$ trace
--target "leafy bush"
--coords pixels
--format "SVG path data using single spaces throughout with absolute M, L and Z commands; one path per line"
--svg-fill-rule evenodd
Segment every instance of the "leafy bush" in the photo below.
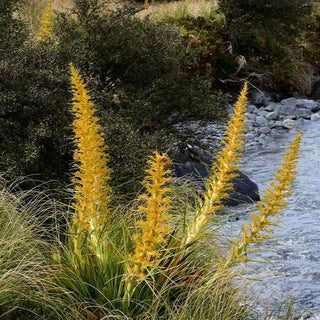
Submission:
M 306 28 L 311 11 L 311 2 L 308 0 L 285 0 L 281 1 L 275 0 L 263 0 L 259 1 L 243 0 L 219 0 L 220 8 L 225 15 L 232 40 L 240 50 L 242 52 L 250 52 L 263 49 L 267 42 L 274 42 L 279 43 L 282 48 L 288 44 L 292 43 L 302 32 Z
M 19 26 L 16 33 L 18 42 L 10 51 L 6 50 L 0 69 L 0 133 L 3 138 L 0 142 L 0 170 L 5 171 L 10 178 L 35 174 L 41 180 L 55 180 L 54 186 L 68 183 L 70 176 L 68 168 L 72 158 L 70 152 L 70 124 L 71 115 L 68 109 L 70 94 L 68 87 L 67 66 L 70 61 L 74 61 L 83 71 L 90 84 L 91 95 L 99 107 L 99 114 L 110 142 L 110 155 L 114 170 L 115 179 L 121 184 L 125 182 L 124 193 L 132 192 L 136 182 L 127 183 L 129 177 L 136 181 L 143 172 L 143 159 L 157 146 L 160 150 L 165 148 L 165 135 L 161 129 L 182 118 L 202 117 L 219 118 L 224 115 L 220 106 L 224 103 L 224 98 L 212 92 L 211 83 L 203 76 L 195 72 L 188 72 L 189 57 L 184 47 L 184 40 L 180 33 L 179 29 L 167 26 L 159 26 L 133 18 L 130 12 L 122 12 L 110 15 L 103 12 L 96 1 L 75 1 L 75 11 L 77 16 L 64 14 L 59 15 L 54 29 L 56 33 L 51 43 L 34 44 L 25 26 L 16 20 L 9 22 Z M 6 19 L 12 19 L 12 12 Z M 124 148 L 130 156 L 124 155 Z M 7 38 L 8 45 L 12 39 Z M 26 36 L 31 39 L 25 41 Z

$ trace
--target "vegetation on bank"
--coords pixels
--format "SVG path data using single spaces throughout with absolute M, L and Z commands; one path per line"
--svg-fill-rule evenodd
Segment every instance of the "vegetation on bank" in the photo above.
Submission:
M 277 5 L 270 0 L 261 2 L 259 6 L 247 7 L 239 0 L 234 0 L 232 9 L 225 2 L 189 1 L 163 4 L 146 1 L 110 3 L 96 0 L 55 1 L 7 0 L 0 3 L 0 171 L 4 178 L 0 196 L 0 316 L 5 319 L 195 319 L 248 319 L 252 311 L 238 282 L 237 265 L 250 259 L 250 244 L 262 242 L 272 232 L 273 218 L 281 214 L 286 205 L 285 198 L 290 195 L 301 136 L 296 138 L 252 219 L 226 249 L 226 242 L 215 233 L 217 214 L 232 187 L 230 183 L 241 157 L 245 107 L 247 103 L 247 84 L 243 89 L 230 120 L 222 150 L 218 154 L 203 195 L 197 195 L 192 200 L 185 196 L 185 191 L 171 185 L 170 169 L 171 161 L 165 151 L 171 138 L 170 125 L 188 119 L 225 120 L 229 91 L 233 94 L 246 79 L 263 88 L 309 91 L 313 71 L 317 69 L 319 15 L 306 0 L 290 2 L 293 7 L 286 11 L 285 0 L 282 9 L 270 16 L 274 24 L 279 23 L 278 32 L 269 32 L 259 17 L 270 7 L 275 9 Z M 48 187 L 64 189 L 50 202 L 45 194 L 33 194 L 36 179 L 48 182 Z M 14 192 L 4 181 L 30 175 L 34 177 L 34 182 L 22 181 L 21 189 L 30 191 Z M 286 28 L 281 21 L 290 21 L 290 17 L 299 24 L 290 24 L 292 32 Z M 230 21 L 230 17 L 237 20 L 238 30 Z M 177 6 L 175 11 L 166 11 L 169 6 Z
M 223 207 L 221 199 L 227 197 L 232 186 L 229 182 L 240 158 L 247 97 L 247 83 L 242 91 L 228 125 L 223 149 L 219 153 L 206 184 L 206 191 L 192 200 L 180 196 L 172 191 L 170 172 L 171 162 L 167 155 L 156 152 L 150 156 L 144 182 L 145 191 L 137 201 L 118 206 L 112 205 L 112 191 L 108 182 L 110 170 L 101 126 L 85 84 L 77 69 L 71 64 L 71 80 L 73 89 L 74 137 L 75 146 L 74 157 L 76 168 L 74 176 L 73 208 L 62 207 L 65 211 L 64 215 L 52 212 L 52 208 L 33 201 L 35 212 L 30 207 L 30 203 L 22 202 L 21 209 L 19 198 L 3 189 L 1 195 L 2 205 L 0 218 L 9 221 L 1 224 L 0 232 L 2 263 L 1 283 L 2 315 L 7 318 L 66 319 L 206 319 L 248 319 L 251 315 L 249 306 L 243 305 L 244 297 L 236 284 L 238 276 L 235 268 L 239 263 L 250 260 L 250 244 L 259 243 L 270 236 L 276 222 L 272 218 L 280 216 L 287 203 L 283 200 L 290 195 L 291 185 L 294 179 L 301 134 L 294 140 L 262 202 L 258 204 L 258 214 L 252 214 L 252 223 L 244 225 L 241 235 L 232 240 L 229 253 L 214 238 L 214 228 L 218 211 Z M 66 218 L 66 229 L 40 226 L 42 219 L 55 218 Z M 12 279 L 16 279 L 16 284 L 12 288 Z
M 202 2 L 187 1 L 165 3 L 154 1 L 146 9 L 141 2 L 115 3 L 92 0 L 76 0 L 72 3 L 56 1 L 11 0 L 1 3 L 1 54 L 3 62 L 0 66 L 0 136 L 0 170 L 10 178 L 33 175 L 38 179 L 52 182 L 52 187 L 64 186 L 70 182 L 69 164 L 73 160 L 70 152 L 71 116 L 67 106 L 70 99 L 67 72 L 68 66 L 71 60 L 80 68 L 89 84 L 90 93 L 97 103 L 101 120 L 110 149 L 110 164 L 113 168 L 114 185 L 121 194 L 134 195 L 140 188 L 137 181 L 141 180 L 145 166 L 144 159 L 156 148 L 165 152 L 172 133 L 170 127 L 173 123 L 188 119 L 200 119 L 225 120 L 226 114 L 225 107 L 231 94 L 238 90 L 240 80 L 246 79 L 261 88 L 306 92 L 310 91 L 312 73 L 317 71 L 319 14 L 316 9 L 311 12 L 307 0 L 293 2 L 291 10 L 286 10 L 287 1 L 281 3 L 281 10 L 270 0 L 270 6 L 265 3 L 247 8 L 240 0 L 234 0 L 232 8 L 222 1 Z M 269 6 L 276 9 L 264 18 Z M 270 25 L 277 26 L 276 30 L 269 30 Z M 237 26 L 230 24 L 230 20 L 237 21 Z

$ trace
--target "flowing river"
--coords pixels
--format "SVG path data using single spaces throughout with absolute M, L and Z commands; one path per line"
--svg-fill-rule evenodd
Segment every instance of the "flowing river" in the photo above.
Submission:
M 250 291 L 254 290 L 256 296 L 263 300 L 267 309 L 267 301 L 279 301 L 290 297 L 294 298 L 295 307 L 304 311 L 309 311 L 319 314 L 320 308 L 320 182 L 320 121 L 316 122 L 310 121 L 301 128 L 304 132 L 299 159 L 298 172 L 294 186 L 293 195 L 289 200 L 289 205 L 271 239 L 259 245 L 260 253 L 250 253 L 248 258 L 261 261 L 257 263 L 249 263 L 247 267 L 248 277 L 258 279 L 252 283 Z M 257 147 L 246 154 L 241 168 L 253 181 L 257 183 L 261 194 L 272 178 L 277 167 L 295 134 L 291 132 L 285 132 L 278 138 L 273 138 L 266 148 Z M 249 213 L 256 208 L 244 205 L 232 210 L 241 211 L 241 217 L 239 221 L 231 222 L 227 224 L 231 231 L 236 235 L 244 221 L 250 221 Z

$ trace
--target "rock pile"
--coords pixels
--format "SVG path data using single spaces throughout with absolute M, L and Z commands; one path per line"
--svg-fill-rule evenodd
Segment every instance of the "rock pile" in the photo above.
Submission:
M 248 131 L 246 135 L 246 146 L 254 145 L 258 143 L 264 145 L 273 137 L 279 136 L 281 134 L 281 130 L 293 129 L 297 129 L 306 121 L 316 121 L 320 119 L 320 103 L 317 101 L 305 99 L 298 99 L 293 97 L 282 100 L 278 103 L 267 101 L 269 100 L 264 100 L 262 106 L 258 107 L 253 104 L 248 105 L 248 109 L 246 115 L 247 119 L 246 122 Z

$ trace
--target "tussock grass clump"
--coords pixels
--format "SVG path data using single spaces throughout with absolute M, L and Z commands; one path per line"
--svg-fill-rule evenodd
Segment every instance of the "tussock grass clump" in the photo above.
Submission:
M 208 0 L 185 0 L 181 1 L 177 1 L 161 3 L 154 3 L 145 5 L 146 8 L 137 15 L 142 18 L 149 16 L 151 20 L 159 22 L 186 18 L 187 16 L 198 17 L 211 18 L 215 13 L 218 8 L 218 1 L 212 0 L 208 1 Z
M 266 238 L 263 233 L 272 231 L 268 226 L 276 224 L 270 218 L 278 216 L 287 203 L 283 199 L 289 195 L 294 176 L 301 134 L 297 137 L 284 159 L 283 168 L 279 169 L 276 175 L 276 182 L 272 183 L 275 191 L 268 190 L 263 200 L 265 205 L 259 204 L 259 214 L 252 214 L 253 223 L 244 227 L 243 236 L 232 244 L 229 255 L 223 253 L 214 237 L 214 218 L 222 205 L 221 201 L 232 187 L 229 182 L 233 177 L 241 156 L 244 116 L 247 100 L 247 83 L 242 91 L 228 126 L 223 148 L 219 153 L 217 163 L 213 165 L 211 175 L 206 184 L 206 190 L 202 198 L 197 196 L 192 201 L 187 199 L 180 200 L 170 184 L 170 160 L 167 155 L 156 152 L 149 158 L 144 182 L 145 192 L 134 202 L 117 207 L 111 206 L 108 183 L 110 170 L 107 165 L 108 154 L 102 155 L 104 149 L 95 111 L 84 83 L 76 69 L 71 66 L 74 100 L 73 107 L 76 116 L 74 122 L 77 149 L 74 154 L 77 164 L 74 220 L 70 224 L 67 244 L 60 243 L 61 251 L 54 256 L 60 268 L 55 279 L 56 283 L 69 293 L 69 297 L 84 317 L 98 319 L 247 319 L 250 310 L 241 303 L 245 299 L 240 289 L 235 286 L 235 268 L 246 256 L 249 244 L 259 242 Z M 79 230 L 82 220 L 86 221 L 81 228 L 81 241 L 79 244 Z M 90 142 L 90 155 L 85 152 Z M 79 205 L 79 199 L 83 199 L 83 205 Z M 99 223 L 92 223 L 96 218 Z
M 14 192 L 14 187 L 16 183 L 12 185 L 6 184 L 1 177 L 0 184 L 0 319 L 65 319 L 71 317 L 73 312 L 61 297 L 62 292 L 52 281 L 52 275 L 56 271 L 49 258 L 53 249 L 47 240 L 50 233 L 43 226 L 44 221 L 37 216 L 42 213 L 46 215 L 53 212 L 52 208 L 43 195 L 38 192 Z M 45 220 L 50 219 L 47 215 Z

